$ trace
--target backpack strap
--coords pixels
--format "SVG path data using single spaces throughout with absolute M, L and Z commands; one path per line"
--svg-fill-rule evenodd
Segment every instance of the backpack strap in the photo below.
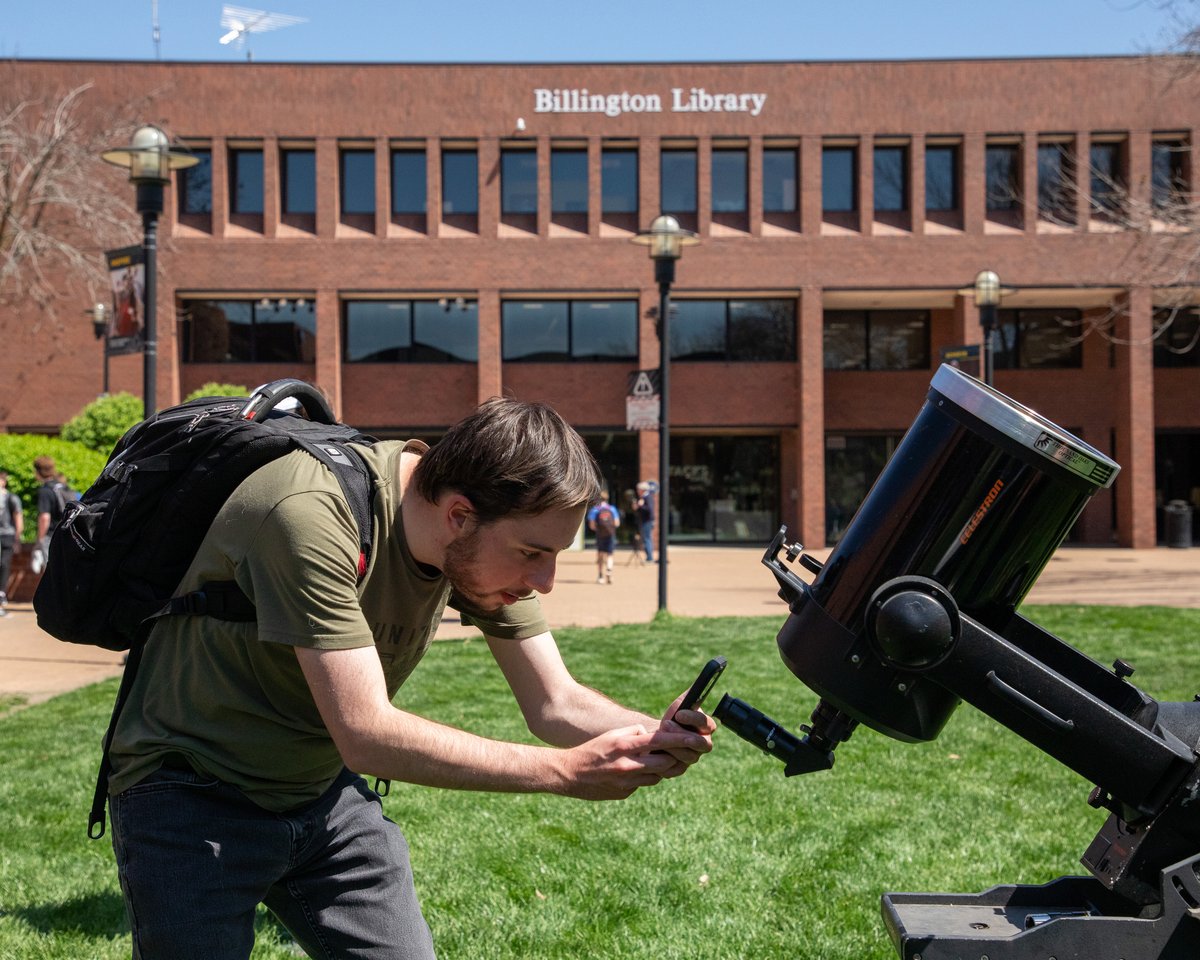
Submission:
M 129 696 L 150 628 L 148 623 L 141 628 L 131 644 L 115 703 L 103 741 L 102 757 L 88 823 L 88 836 L 92 839 L 99 839 L 104 835 L 106 828 L 106 804 L 108 796 L 108 783 L 111 770 L 110 749 L 119 716 Z

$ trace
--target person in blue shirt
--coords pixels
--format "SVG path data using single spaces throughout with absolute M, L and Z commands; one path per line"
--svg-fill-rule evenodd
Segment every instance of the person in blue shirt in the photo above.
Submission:
M 608 502 L 608 490 L 602 490 L 600 502 L 590 508 L 587 514 L 588 528 L 596 534 L 597 560 L 597 583 L 612 584 L 613 558 L 616 540 L 616 531 L 620 524 L 619 510 Z

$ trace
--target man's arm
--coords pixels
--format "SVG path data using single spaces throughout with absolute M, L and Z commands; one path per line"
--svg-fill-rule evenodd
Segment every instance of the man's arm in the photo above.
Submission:
M 39 513 L 37 519 L 37 539 L 41 540 L 45 538 L 49 529 L 51 518 L 50 513 Z
M 569 673 L 550 631 L 524 640 L 488 639 L 489 647 L 517 700 L 531 732 L 544 741 L 561 746 L 572 746 L 610 727 L 642 723 L 649 729 L 677 732 L 685 728 L 665 718 L 672 716 L 678 700 L 669 707 L 661 721 L 623 706 L 579 682 Z M 683 711 L 679 719 L 700 733 L 702 741 L 695 746 L 672 751 L 681 762 L 689 765 L 711 749 L 711 737 L 716 722 L 699 711 Z
M 490 740 L 398 710 L 388 700 L 383 673 L 375 649 L 371 646 L 342 650 L 296 649 L 296 655 L 323 719 L 348 768 L 386 778 L 437 787 L 510 792 L 546 792 L 586 799 L 622 799 L 638 788 L 682 773 L 684 765 L 669 752 L 703 747 L 703 737 L 693 733 L 658 730 L 636 714 L 638 722 L 607 730 L 566 750 Z
M 15 542 L 19 543 L 22 539 L 24 520 L 22 506 L 19 498 L 14 495 L 10 498 L 10 502 L 15 530 Z

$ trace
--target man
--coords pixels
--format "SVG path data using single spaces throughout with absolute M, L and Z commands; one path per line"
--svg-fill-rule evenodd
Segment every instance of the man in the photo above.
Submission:
M 615 507 L 608 502 L 608 490 L 603 490 L 600 494 L 600 502 L 591 507 L 586 516 L 588 528 L 596 534 L 597 564 L 597 584 L 612 583 L 613 560 L 616 541 L 616 530 L 620 525 L 619 513 Z
M 636 487 L 637 497 L 634 508 L 647 563 L 653 563 L 654 495 L 648 482 L 643 481 L 638 483 Z
M 39 482 L 37 494 L 37 539 L 35 547 L 34 572 L 40 572 L 48 549 L 49 540 L 62 518 L 66 505 L 64 486 L 57 478 L 57 473 L 54 458 L 42 455 L 33 460 L 35 474 Z M 36 555 L 40 551 L 40 562 Z
M 680 774 L 710 748 L 714 722 L 699 711 L 680 711 L 680 725 L 630 710 L 579 684 L 566 669 L 534 595 L 552 589 L 557 555 L 571 544 L 597 487 L 595 464 L 579 436 L 546 406 L 495 398 L 457 425 L 431 450 L 418 441 L 379 443 L 363 453 L 375 482 L 373 550 L 360 583 L 358 538 L 352 515 L 333 474 L 302 451 L 272 462 L 245 480 L 218 514 L 180 588 L 183 593 L 211 580 L 234 580 L 255 604 L 257 623 L 228 623 L 197 616 L 164 618 L 153 630 L 114 735 L 109 795 L 114 847 L 137 958 L 246 958 L 252 947 L 255 906 L 264 901 L 312 957 L 430 958 L 434 949 L 413 888 L 405 840 L 358 772 L 427 786 L 616 799 Z M 429 645 L 448 601 L 481 630 L 531 730 L 547 747 L 489 740 L 406 712 L 390 703 Z
M 11 562 L 15 547 L 20 541 L 23 531 L 23 517 L 21 499 L 7 489 L 8 473 L 0 469 L 0 617 L 7 616 L 7 586 L 11 569 Z

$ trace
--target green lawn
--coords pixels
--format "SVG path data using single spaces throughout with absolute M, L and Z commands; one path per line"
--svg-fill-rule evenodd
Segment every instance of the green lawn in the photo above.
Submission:
M 423 905 L 442 958 L 796 958 L 879 960 L 893 956 L 878 911 L 884 890 L 977 891 L 998 883 L 1038 883 L 1079 870 L 1077 859 L 1104 818 L 1085 804 L 1089 785 L 968 706 L 962 707 L 933 744 L 903 745 L 861 728 L 839 751 L 834 771 L 788 780 L 779 765 L 728 732 L 718 731 L 716 751 L 684 778 L 641 792 L 623 803 L 594 804 L 549 797 L 453 793 L 394 784 L 384 806 L 408 835 Z M 0 959 L 128 957 L 129 942 L 108 839 L 92 842 L 84 836 L 100 738 L 115 689 L 114 680 L 0 717 L 2 843 L 0 850 Z M 558 632 L 567 661 L 581 679 L 655 714 L 683 689 L 706 658 L 721 652 L 731 661 L 708 706 L 724 692 L 742 697 L 796 732 L 816 700 L 783 666 L 774 647 L 779 618 L 694 620 L 669 617 L 655 624 Z M 1158 699 L 1190 699 L 1200 687 L 1200 610 L 1034 607 L 1026 615 L 1107 664 L 1118 655 L 1137 666 L 1136 683 Z M 489 736 L 527 737 L 512 700 L 481 640 L 438 643 L 400 695 L 403 707 Z M 284 933 L 263 914 L 254 958 L 294 957 Z

